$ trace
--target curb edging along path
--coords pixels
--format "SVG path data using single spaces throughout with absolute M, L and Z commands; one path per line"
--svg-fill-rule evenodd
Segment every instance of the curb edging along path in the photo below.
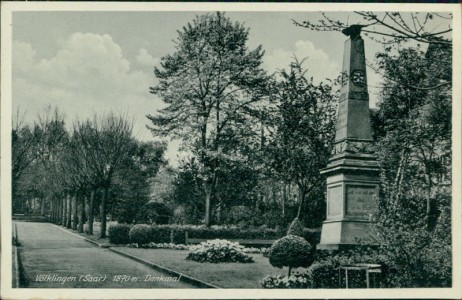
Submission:
M 55 224 L 50 224 L 62 231 L 66 232 L 93 244 L 101 248 L 106 248 L 112 252 L 116 253 L 127 258 L 129 258 L 135 261 L 143 264 L 157 270 L 173 276 L 179 277 L 181 281 L 191 284 L 199 288 L 223 288 L 203 281 L 191 276 L 182 273 L 148 261 L 133 255 L 117 250 L 106 244 L 102 244 L 97 242 L 93 240 L 72 232 Z

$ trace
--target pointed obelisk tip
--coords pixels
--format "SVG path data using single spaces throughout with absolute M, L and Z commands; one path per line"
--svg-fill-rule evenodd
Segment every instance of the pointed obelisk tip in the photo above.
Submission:
M 342 33 L 347 36 L 350 36 L 351 38 L 355 38 L 360 36 L 361 30 L 364 27 L 366 27 L 366 25 L 354 24 L 356 25 L 352 25 L 342 30 Z

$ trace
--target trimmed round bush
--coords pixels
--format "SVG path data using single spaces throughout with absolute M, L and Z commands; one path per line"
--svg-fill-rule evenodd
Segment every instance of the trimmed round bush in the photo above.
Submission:
M 236 243 L 225 240 L 216 239 L 199 244 L 190 248 L 190 252 L 186 258 L 187 260 L 191 260 L 199 262 L 205 262 L 218 263 L 231 262 L 248 263 L 253 262 L 253 258 L 244 252 L 244 247 Z
M 111 225 L 108 230 L 109 236 L 109 242 L 113 244 L 126 244 L 130 243 L 130 239 L 129 234 L 131 227 L 130 225 L 124 224 L 114 224 L 116 225 Z
M 298 236 L 292 235 L 288 235 L 276 241 L 272 246 L 270 250 L 269 257 L 270 264 L 275 267 L 281 268 L 285 266 L 289 267 L 289 277 L 292 268 L 307 267 L 312 264 L 313 260 L 312 250 L 312 246 L 303 238 Z
M 295 218 L 291 224 L 288 230 L 287 235 L 294 235 L 303 237 L 305 228 L 302 223 L 298 218 Z
M 141 245 L 148 244 L 151 240 L 151 226 L 144 224 L 138 224 L 133 226 L 130 230 L 129 234 L 130 240 L 131 243 L 135 243 L 139 245 Z

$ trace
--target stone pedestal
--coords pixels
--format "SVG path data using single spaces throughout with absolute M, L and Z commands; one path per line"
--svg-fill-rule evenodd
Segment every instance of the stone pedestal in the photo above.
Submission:
M 347 248 L 359 244 L 374 244 L 374 240 L 371 234 L 374 224 L 373 220 L 377 211 L 377 201 L 380 181 L 378 176 L 379 168 L 375 159 L 372 155 L 352 154 L 347 153 L 332 158 L 330 163 L 326 169 L 322 170 L 322 173 L 327 175 L 327 216 L 323 224 L 321 236 L 321 241 L 317 248 L 320 249 L 337 250 L 343 248 Z
M 340 95 L 336 130 L 335 145 L 328 166 L 320 172 L 327 175 L 327 217 L 323 223 L 320 244 L 316 245 L 318 249 L 335 250 L 351 247 L 360 244 L 375 244 L 371 231 L 374 225 L 374 218 L 378 209 L 377 203 L 379 188 L 379 167 L 376 159 L 369 114 L 369 98 L 367 88 L 366 68 L 364 54 L 364 43 L 358 33 L 345 42 L 342 85 Z

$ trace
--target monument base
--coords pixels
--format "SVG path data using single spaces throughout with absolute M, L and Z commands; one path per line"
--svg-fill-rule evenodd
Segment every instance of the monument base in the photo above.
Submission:
M 344 250 L 354 248 L 363 245 L 374 245 L 376 242 L 373 233 L 374 223 L 369 221 L 359 220 L 347 220 L 331 221 L 327 220 L 323 222 L 320 244 L 316 245 L 318 250 Z

